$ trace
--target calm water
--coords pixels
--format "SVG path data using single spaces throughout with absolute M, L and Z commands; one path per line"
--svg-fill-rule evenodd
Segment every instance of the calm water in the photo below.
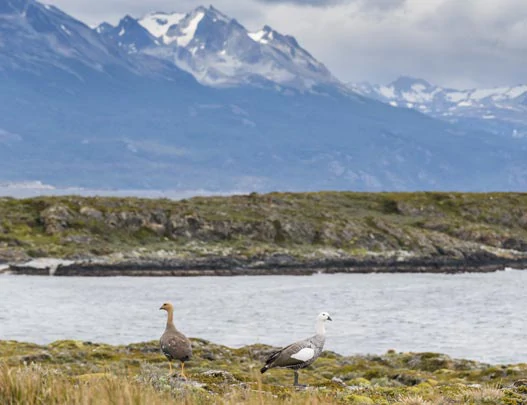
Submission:
M 207 339 L 235 347 L 256 342 L 281 345 L 313 334 L 315 315 L 322 310 L 329 311 L 334 321 L 327 324 L 328 339 L 325 348 L 344 354 L 365 353 L 382 353 L 391 348 L 401 351 L 437 351 L 460 357 L 492 362 L 527 362 L 527 271 L 507 271 L 487 274 L 437 275 L 389 274 L 290 276 L 174 278 L 91 278 L 0 276 L 0 338 L 45 343 L 60 339 L 78 339 L 111 343 L 126 343 L 157 339 L 164 329 L 165 312 L 157 310 L 164 300 L 172 300 L 176 305 L 175 324 L 188 335 Z

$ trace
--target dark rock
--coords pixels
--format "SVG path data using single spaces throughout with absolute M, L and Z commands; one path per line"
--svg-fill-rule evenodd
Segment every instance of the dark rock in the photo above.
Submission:
M 527 252 L 527 241 L 521 239 L 515 238 L 509 238 L 502 242 L 502 248 L 506 249 L 510 249 L 523 252 Z
M 20 360 L 26 363 L 30 363 L 34 362 L 36 363 L 45 361 L 51 359 L 51 355 L 47 352 L 43 351 L 43 352 L 22 356 Z
M 296 261 L 292 256 L 285 254 L 273 254 L 265 260 L 266 265 L 270 267 L 281 267 L 290 265 L 296 262 Z
M 515 387 L 527 387 L 527 379 L 521 379 L 516 381 L 512 384 Z
M 417 385 L 426 381 L 426 379 L 419 376 L 412 374 L 402 373 L 394 376 L 393 379 L 398 382 L 404 385 L 409 386 L 413 386 Z
M 204 351 L 201 355 L 201 357 L 207 360 L 211 361 L 215 361 L 216 359 L 216 357 L 214 353 L 210 351 Z
M 408 362 L 408 366 L 413 369 L 416 369 L 428 371 L 435 371 L 441 369 L 449 369 L 453 368 L 454 363 L 452 359 L 448 356 L 443 354 L 431 353 L 419 353 L 412 357 Z

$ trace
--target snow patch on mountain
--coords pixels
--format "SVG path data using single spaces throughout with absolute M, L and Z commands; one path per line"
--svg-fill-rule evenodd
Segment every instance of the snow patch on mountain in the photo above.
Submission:
M 402 77 L 387 85 L 374 85 L 367 83 L 350 84 L 349 88 L 353 91 L 366 96 L 374 98 L 389 104 L 394 107 L 411 108 L 435 117 L 457 122 L 461 119 L 488 121 L 480 127 L 485 128 L 489 120 L 494 123 L 493 131 L 517 137 L 527 131 L 527 85 L 519 85 L 515 86 L 464 90 L 445 88 L 431 84 L 424 80 L 407 77 Z
M 383 86 L 379 88 L 379 93 L 384 97 L 389 99 L 394 98 L 395 98 L 395 92 L 393 87 L 387 87 Z
M 177 24 L 185 17 L 185 13 L 171 13 L 157 12 L 153 12 L 144 16 L 138 20 L 139 24 L 140 24 L 156 38 L 163 37 L 166 33 L 172 26 Z
M 173 44 L 182 47 L 186 47 L 194 37 L 199 24 L 205 15 L 205 12 L 199 9 L 195 14 L 185 19 L 183 23 L 180 23 L 170 28 L 167 32 L 163 37 L 164 43 L 168 45 Z
M 248 35 L 250 38 L 256 42 L 265 43 L 267 43 L 267 39 L 266 41 L 264 38 L 266 34 L 266 31 L 262 29 L 262 30 L 252 33 L 248 33 Z

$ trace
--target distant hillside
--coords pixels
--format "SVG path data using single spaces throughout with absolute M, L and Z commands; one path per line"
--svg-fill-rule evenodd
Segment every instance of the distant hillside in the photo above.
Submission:
M 434 267 L 475 269 L 527 260 L 527 194 L 395 193 L 378 193 L 323 192 L 319 193 L 278 193 L 225 197 L 199 197 L 181 201 L 108 198 L 52 197 L 19 200 L 4 198 L 0 200 L 0 258 L 19 263 L 37 257 L 58 257 L 84 262 L 97 259 L 100 263 L 158 269 L 315 268 L 338 269 L 368 266 L 412 270 Z

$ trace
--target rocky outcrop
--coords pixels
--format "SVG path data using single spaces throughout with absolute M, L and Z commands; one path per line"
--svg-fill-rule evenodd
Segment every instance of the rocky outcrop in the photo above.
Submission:
M 40 215 L 40 219 L 44 227 L 46 233 L 50 235 L 58 234 L 62 232 L 67 229 L 73 216 L 73 212 L 65 206 L 61 204 L 57 204 L 49 207 L 43 210 Z

